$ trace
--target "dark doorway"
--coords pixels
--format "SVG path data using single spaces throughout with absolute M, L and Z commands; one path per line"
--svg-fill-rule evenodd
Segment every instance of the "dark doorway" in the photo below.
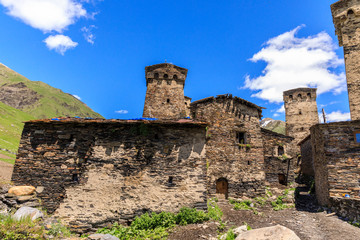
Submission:
M 280 156 L 284 155 L 285 151 L 284 152 L 284 147 L 282 146 L 278 146 L 278 156 Z
M 216 193 L 219 194 L 223 195 L 226 200 L 228 197 L 228 183 L 227 179 L 223 178 L 221 178 L 216 181 Z
M 278 179 L 280 184 L 285 185 L 286 185 L 286 178 L 285 174 L 278 174 Z

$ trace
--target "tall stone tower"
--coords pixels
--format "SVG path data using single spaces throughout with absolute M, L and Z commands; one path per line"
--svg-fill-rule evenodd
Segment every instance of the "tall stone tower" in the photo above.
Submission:
M 331 5 L 332 14 L 337 36 L 338 36 L 339 45 L 343 46 L 344 52 L 346 70 L 346 74 L 351 118 L 353 120 L 360 120 L 360 0 L 341 0 Z
M 295 138 L 295 143 L 298 143 L 310 134 L 310 127 L 319 122 L 318 112 L 316 100 L 316 88 L 298 88 L 296 89 L 288 90 L 283 93 L 284 104 L 285 108 L 286 122 L 286 133 L 287 135 Z
M 168 63 L 165 63 L 148 66 L 145 69 L 147 88 L 146 96 L 143 114 L 143 117 L 166 119 L 177 119 L 186 117 L 186 108 L 184 96 L 184 86 L 188 70 Z

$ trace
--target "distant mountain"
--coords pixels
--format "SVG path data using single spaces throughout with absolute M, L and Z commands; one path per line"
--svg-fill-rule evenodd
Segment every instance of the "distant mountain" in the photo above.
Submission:
M 59 89 L 54 88 L 40 81 L 31 81 L 2 64 L 0 64 L 0 101 L 12 107 L 28 113 L 36 118 L 47 118 L 61 116 L 74 116 L 85 117 L 102 118 L 102 116 L 91 109 L 85 104 L 76 98 L 69 94 L 65 93 Z
M 261 119 L 260 125 L 261 127 L 275 132 L 280 133 L 285 135 L 285 122 L 280 120 L 275 120 L 270 118 L 266 118 L 262 120 Z
M 0 160 L 4 160 L 9 162 L 13 162 L 15 158 L 15 154 L 18 148 L 19 143 L 23 126 L 23 122 L 33 119 L 72 116 L 99 118 L 103 118 L 100 114 L 96 113 L 85 104 L 71 95 L 42 82 L 38 81 L 32 81 L 17 73 L 4 65 L 0 63 Z

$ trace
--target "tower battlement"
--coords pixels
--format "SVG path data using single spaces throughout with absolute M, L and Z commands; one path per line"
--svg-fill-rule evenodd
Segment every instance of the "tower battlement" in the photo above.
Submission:
M 148 66 L 145 69 L 145 73 L 147 88 L 146 96 L 143 114 L 143 117 L 147 117 L 163 119 L 179 119 L 187 116 L 188 109 L 186 106 L 186 102 L 184 96 L 184 88 L 188 70 L 168 63 L 164 63 Z
M 161 63 L 163 64 L 158 64 L 145 67 L 145 72 L 147 84 L 151 83 L 155 80 L 160 80 L 171 81 L 173 80 L 178 82 L 182 82 L 184 86 L 187 75 L 188 70 L 184 68 L 179 67 L 172 64 L 166 63 Z
M 295 142 L 297 143 L 304 139 L 308 135 L 310 134 L 310 127 L 315 124 L 319 123 L 318 113 L 316 99 L 316 88 L 296 88 L 298 89 L 293 89 L 283 92 L 284 105 L 285 109 L 286 123 L 286 133 L 287 135 L 295 138 Z

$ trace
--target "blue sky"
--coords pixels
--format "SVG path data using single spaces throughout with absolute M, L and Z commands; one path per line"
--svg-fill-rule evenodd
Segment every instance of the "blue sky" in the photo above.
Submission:
M 264 112 L 264 117 L 284 120 L 284 114 L 282 110 L 281 92 L 287 88 L 314 86 L 319 87 L 318 106 L 320 112 L 323 106 L 331 121 L 346 120 L 349 115 L 343 60 L 343 49 L 339 48 L 331 16 L 330 5 L 336 1 L 292 0 L 281 0 L 269 1 L 259 0 L 197 1 L 181 0 L 165 1 L 80 0 L 0 0 L 0 62 L 34 81 L 42 81 L 71 94 L 79 96 L 83 102 L 107 118 L 132 118 L 141 116 L 146 92 L 146 84 L 144 70 L 146 66 L 166 61 L 189 69 L 184 94 L 196 100 L 210 96 L 228 93 L 238 96 L 267 108 Z

